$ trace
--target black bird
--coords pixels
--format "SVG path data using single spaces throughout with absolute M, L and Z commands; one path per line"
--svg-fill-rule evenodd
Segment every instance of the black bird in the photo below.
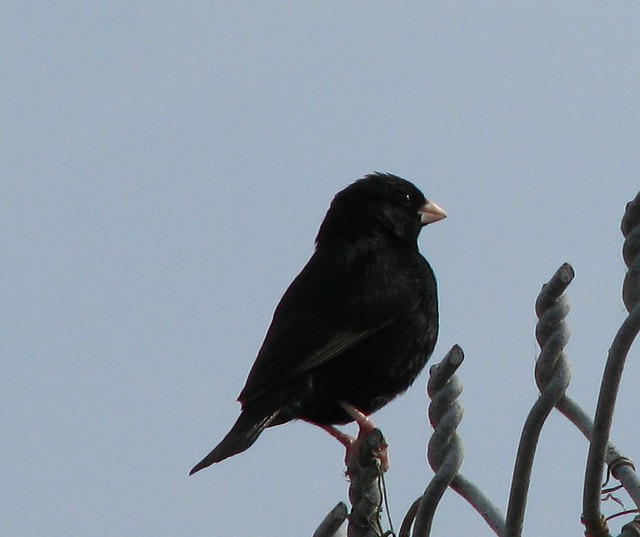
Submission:
M 366 416 L 380 409 L 412 384 L 432 353 L 438 335 L 438 308 L 436 279 L 428 262 L 418 251 L 417 240 L 421 227 L 446 217 L 445 212 L 421 193 L 411 182 L 390 174 L 373 173 L 353 183 L 335 196 L 317 234 L 314 255 L 286 291 L 276 309 L 268 332 L 238 399 L 242 406 L 241 414 L 228 434 L 206 457 L 191 470 L 191 474 L 249 448 L 265 428 L 300 419 L 319 425 L 343 441 L 346 436 L 332 426 L 356 420 L 362 426 L 372 427 Z

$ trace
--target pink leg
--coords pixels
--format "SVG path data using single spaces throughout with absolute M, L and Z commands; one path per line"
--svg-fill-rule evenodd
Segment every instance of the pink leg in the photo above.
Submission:
M 345 402 L 341 402 L 340 406 L 355 420 L 359 427 L 359 431 L 358 438 L 362 437 L 363 438 L 372 432 L 375 427 L 375 425 L 371 419 L 366 415 L 351 405 Z
M 360 452 L 362 444 L 367 436 L 375 429 L 375 425 L 369 417 L 348 403 L 342 402 L 340 404 L 345 411 L 355 420 L 359 428 L 358 437 L 354 438 L 330 425 L 322 426 L 321 427 L 345 446 L 346 450 L 345 463 L 348 467 L 352 457 L 357 457 Z M 373 455 L 379 459 L 382 471 L 385 472 L 389 469 L 389 460 L 387 447 L 386 445 Z
M 338 440 L 345 448 L 345 465 L 348 466 L 350 458 L 353 452 L 353 448 L 356 442 L 356 439 L 349 435 L 330 425 L 321 425 L 320 427 L 327 432 L 332 436 Z
M 356 439 L 349 435 L 330 425 L 320 425 L 320 427 L 328 433 L 339 441 L 345 448 L 350 449 L 354 443 Z

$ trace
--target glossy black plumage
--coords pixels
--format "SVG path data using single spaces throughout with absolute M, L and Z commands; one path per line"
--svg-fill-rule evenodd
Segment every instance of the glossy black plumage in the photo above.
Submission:
M 375 412 L 409 387 L 423 368 L 433 350 L 438 332 L 438 310 L 436 282 L 431 266 L 418 251 L 417 238 L 422 226 L 445 217 L 444 211 L 427 200 L 413 184 L 396 176 L 376 173 L 355 182 L 335 196 L 317 235 L 315 253 L 284 294 L 274 313 L 271 325 L 238 399 L 242 406 L 241 414 L 229 433 L 211 453 L 192 469 L 192 473 L 247 449 L 265 428 L 299 419 L 322 425 L 343 424 L 354 420 L 339 404 L 345 402 L 367 414 Z

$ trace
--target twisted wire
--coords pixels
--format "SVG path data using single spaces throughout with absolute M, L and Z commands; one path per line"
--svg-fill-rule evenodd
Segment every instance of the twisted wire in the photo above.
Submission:
M 535 377 L 541 394 L 530 410 L 521 434 L 512 480 L 506 519 L 505 533 L 506 537 L 520 537 L 522 533 L 526 504 L 535 452 L 543 425 L 552 409 L 563 396 L 570 381 L 570 369 L 564 355 L 563 350 L 569 338 L 569 331 L 564 320 L 569 311 L 569 306 L 563 293 L 574 277 L 573 268 L 565 262 L 556 272 L 549 282 L 544 285 L 536 301 L 536 312 L 539 318 L 536 330 L 536 336 L 541 347 L 541 352 L 536 364 Z
M 347 531 L 348 537 L 379 537 L 383 535 L 380 518 L 383 500 L 383 492 L 381 478 L 382 473 L 379 460 L 375 455 L 386 447 L 386 441 L 381 431 L 376 428 L 366 437 L 357 457 L 350 457 L 347 467 L 347 475 L 350 481 L 349 496 L 352 509 L 348 517 L 349 521 Z
M 557 351 L 567 343 L 569 334 L 564 323 L 564 319 L 569 311 L 569 305 L 561 295 L 555 303 L 552 297 L 560 294 L 561 290 L 557 288 L 551 293 L 552 287 L 546 287 L 536 303 L 536 311 L 540 317 L 536 330 L 537 340 L 542 350 L 536 364 L 535 376 L 537 386 L 541 392 L 545 389 L 557 368 L 565 367 L 566 358 L 563 353 Z M 640 507 L 640 484 L 632 461 L 621 454 L 613 444 L 608 443 L 606 454 L 606 462 L 612 475 L 621 482 L 635 503 Z M 580 430 L 587 440 L 591 439 L 593 431 L 593 420 L 580 406 L 565 394 L 556 402 L 556 408 Z M 567 286 L 570 275 L 569 270 L 560 268 L 564 272 L 555 284 Z M 601 531 L 602 518 L 598 518 L 592 525 L 591 533 Z
M 462 419 L 462 409 L 457 399 L 463 389 L 454 374 L 464 359 L 463 351 L 459 346 L 455 345 L 440 363 L 431 367 L 427 391 L 432 400 L 429 406 L 429 419 L 434 428 L 434 432 L 428 444 L 427 457 L 435 473 L 419 501 L 416 510 L 413 537 L 427 537 L 430 533 L 436 508 L 445 491 L 456 475 L 463 459 L 463 446 L 455 430 Z
M 575 274 L 573 268 L 568 263 L 564 263 L 557 271 L 547 284 L 542 287 L 535 304 L 535 309 L 538 320 L 535 331 L 536 339 L 541 350 L 535 364 L 535 379 L 540 392 L 544 391 L 553 377 L 564 374 L 564 370 L 570 368 L 563 350 L 569 340 L 570 334 L 565 319 L 570 311 L 570 306 L 563 293 L 574 278 Z
M 563 264 L 554 276 L 542 289 L 536 301 L 535 309 L 539 320 L 536 326 L 536 338 L 541 350 L 535 366 L 535 378 L 538 389 L 542 392 L 547 388 L 549 382 L 557 370 L 570 367 L 562 350 L 568 341 L 569 337 L 569 330 L 564 320 L 571 309 L 563 294 L 574 276 L 573 268 L 567 264 Z M 570 420 L 582 433 L 589 440 L 592 434 L 593 424 L 591 417 L 576 403 L 564 393 L 556 404 L 556 408 Z
M 462 444 L 456 432 L 456 428 L 462 418 L 462 410 L 457 399 L 463 389 L 454 374 L 464 359 L 463 350 L 455 344 L 441 363 L 431 368 L 427 391 L 432 400 L 429 409 L 430 421 L 435 430 L 428 447 L 428 458 L 435 474 L 422 496 L 415 501 L 406 514 L 399 532 L 399 537 L 409 537 L 414 522 L 413 536 L 424 536 L 429 534 L 437 505 L 448 486 L 466 500 L 482 517 L 496 535 L 502 536 L 504 532 L 504 518 L 501 512 L 485 494 L 473 483 L 458 472 L 463 458 Z
M 583 522 L 588 533 L 591 525 L 597 525 L 601 517 L 600 501 L 601 481 L 608 449 L 610 450 L 609 440 L 617 396 L 626 359 L 631 345 L 640 330 L 640 243 L 640 192 L 634 200 L 628 203 L 621 224 L 621 230 L 625 240 L 623 247 L 623 257 L 628 269 L 624 280 L 622 293 L 625 306 L 630 313 L 617 332 L 610 348 L 601 383 L 594 421 L 593 430 L 587 461 L 583 493 Z M 627 463 L 618 467 L 616 474 L 637 504 L 640 500 L 640 490 L 633 469 Z

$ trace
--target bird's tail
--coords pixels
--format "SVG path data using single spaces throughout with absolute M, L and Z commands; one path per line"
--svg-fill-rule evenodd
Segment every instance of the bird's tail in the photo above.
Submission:
M 265 415 L 264 409 L 260 409 L 260 405 L 252 405 L 251 407 L 244 409 L 239 417 L 231 429 L 219 444 L 201 461 L 191 469 L 189 476 L 213 464 L 244 451 L 250 447 L 257 439 L 264 429 L 268 427 L 279 414 L 278 409 Z

